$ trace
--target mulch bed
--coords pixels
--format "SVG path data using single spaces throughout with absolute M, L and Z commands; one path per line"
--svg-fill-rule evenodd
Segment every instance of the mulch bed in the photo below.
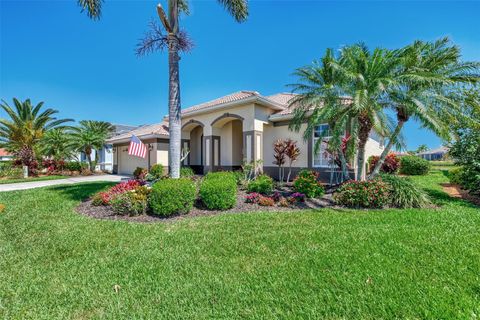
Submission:
M 118 220 L 146 223 L 159 222 L 164 222 L 200 216 L 205 216 L 228 213 L 265 212 L 273 211 L 278 212 L 288 212 L 309 209 L 318 209 L 326 207 L 332 207 L 334 204 L 331 193 L 328 193 L 319 199 L 308 199 L 304 202 L 299 202 L 288 207 L 272 206 L 261 206 L 257 204 L 245 203 L 245 197 L 247 193 L 240 189 L 237 195 L 237 203 L 235 207 L 227 210 L 207 210 L 199 200 L 195 204 L 193 209 L 188 214 L 169 216 L 171 217 L 161 217 L 149 214 L 136 216 L 119 215 L 115 214 L 109 206 L 93 206 L 90 199 L 83 202 L 76 208 L 77 212 L 83 215 L 97 219 Z M 292 192 L 289 187 L 283 187 L 276 191 L 287 194 Z
M 445 184 L 441 184 L 443 191 L 450 195 L 451 197 L 458 198 L 465 200 L 474 204 L 478 206 L 480 206 L 480 197 L 471 194 L 466 190 L 463 189 L 458 185 L 453 184 L 449 183 L 443 183 Z

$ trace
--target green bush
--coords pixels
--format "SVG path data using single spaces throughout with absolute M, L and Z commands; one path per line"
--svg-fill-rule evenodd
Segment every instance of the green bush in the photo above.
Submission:
M 273 179 L 267 175 L 263 174 L 264 175 L 259 175 L 256 179 L 249 182 L 247 187 L 247 191 L 250 192 L 255 192 L 263 194 L 270 194 L 273 190 L 274 186 Z
M 323 185 L 318 181 L 318 173 L 308 170 L 302 170 L 297 177 L 293 182 L 293 187 L 296 192 L 304 194 L 308 198 L 317 198 L 323 196 L 325 192 Z
M 157 180 L 162 178 L 164 174 L 164 168 L 162 164 L 155 164 L 151 166 L 149 174 L 153 180 Z
M 453 184 L 462 185 L 464 179 L 464 175 L 465 171 L 463 168 L 464 167 L 455 167 L 457 168 L 450 169 L 448 172 L 448 177 L 451 183 Z
M 70 162 L 65 162 L 64 168 L 69 171 L 76 171 L 81 172 L 82 170 L 82 164 L 80 162 L 76 161 L 68 161 Z
M 337 203 L 348 207 L 361 208 L 381 208 L 389 204 L 390 186 L 385 182 L 379 179 L 367 181 L 349 181 L 343 184 L 339 187 L 334 195 L 334 199 Z
M 164 179 L 153 184 L 151 193 L 149 199 L 149 204 L 154 214 L 165 216 L 169 216 L 175 214 L 182 214 L 187 213 L 192 209 L 196 196 L 196 188 L 194 183 L 192 180 L 184 178 L 178 179 Z
M 193 169 L 189 167 L 182 167 L 180 170 L 180 176 L 183 177 L 187 178 L 191 178 L 195 175 Z
M 200 185 L 200 197 L 207 208 L 211 210 L 226 210 L 235 206 L 237 199 L 237 185 L 235 177 L 232 172 L 219 172 L 215 173 L 208 173 Z
M 122 215 L 135 215 L 146 214 L 148 207 L 148 197 L 150 190 L 145 186 L 139 186 L 133 190 L 120 194 L 114 197 L 111 201 L 112 210 L 117 214 Z
M 415 156 L 402 156 L 400 162 L 400 172 L 401 174 L 410 175 L 426 175 L 429 171 L 431 166 L 430 162 L 422 158 Z
M 405 177 L 400 177 L 395 175 L 387 174 L 383 174 L 379 177 L 390 186 L 390 193 L 389 202 L 390 206 L 400 208 L 422 208 L 426 207 L 431 204 L 428 195 L 421 189 L 416 186 L 409 178 Z
M 146 176 L 148 173 L 147 169 L 139 167 L 138 167 L 134 170 L 133 175 L 136 180 L 145 180 Z
M 23 169 L 19 167 L 16 167 L 10 162 L 1 165 L 0 170 L 0 178 L 22 178 L 23 176 Z

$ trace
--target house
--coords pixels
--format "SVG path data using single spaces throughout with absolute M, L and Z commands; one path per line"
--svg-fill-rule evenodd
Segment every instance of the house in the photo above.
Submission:
M 299 132 L 290 131 L 288 126 L 293 116 L 294 107 L 289 107 L 289 102 L 295 95 L 290 93 L 281 93 L 268 96 L 264 96 L 254 91 L 241 91 L 187 108 L 182 111 L 182 148 L 189 151 L 188 157 L 184 160 L 183 165 L 191 167 L 196 173 L 203 174 L 210 171 L 240 169 L 242 163 L 261 160 L 263 171 L 276 179 L 279 169 L 274 163 L 273 143 L 278 139 L 292 139 L 297 141 L 301 154 L 293 166 L 293 174 L 298 173 L 301 169 L 308 168 L 319 172 L 322 179 L 328 179 L 333 167 L 325 150 L 325 143 L 318 153 L 314 153 L 314 145 L 323 132 L 328 132 L 328 124 L 319 125 L 310 139 L 305 142 L 302 136 L 307 124 L 302 125 Z M 113 144 L 113 172 L 130 175 L 137 166 L 147 168 L 156 163 L 168 166 L 168 145 L 169 141 L 168 120 L 161 123 L 143 126 L 109 139 L 108 143 Z M 149 150 L 145 159 L 128 155 L 128 144 L 133 133 L 148 146 Z M 383 139 L 372 133 L 366 146 L 367 150 L 365 159 L 372 155 L 379 155 L 383 149 Z M 347 104 L 350 99 L 346 97 L 343 102 Z
M 98 161 L 96 169 L 98 170 L 112 172 L 113 170 L 113 154 L 112 150 L 113 148 L 112 144 L 107 143 L 99 150 Z M 139 126 L 124 125 L 120 124 L 113 124 L 114 130 L 110 137 L 114 137 L 131 131 Z M 78 157 L 81 162 L 86 162 L 87 160 L 86 155 L 81 151 L 78 156 Z M 92 150 L 91 159 L 95 159 L 96 154 L 97 150 Z
M 13 154 L 10 153 L 5 150 L 6 149 L 0 148 L 0 161 L 8 161 L 13 160 Z
M 418 153 L 417 152 L 417 156 L 430 161 L 439 160 L 445 159 L 444 158 L 447 153 L 448 153 L 449 149 L 448 147 L 443 146 L 438 148 Z

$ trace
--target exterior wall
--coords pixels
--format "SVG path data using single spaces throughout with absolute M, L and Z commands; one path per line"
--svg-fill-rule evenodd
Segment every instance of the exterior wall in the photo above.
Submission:
M 227 123 L 220 129 L 220 151 L 221 149 L 220 157 L 221 165 L 224 166 L 232 166 L 232 156 L 233 152 L 232 139 L 233 135 L 232 128 L 232 121 L 231 121 Z
M 166 172 L 168 169 L 168 140 L 164 139 L 150 139 L 141 141 L 149 147 L 149 151 L 145 159 L 128 155 L 128 149 L 129 143 L 113 144 L 113 173 L 132 175 L 136 167 L 149 168 L 154 164 L 158 163 L 163 165 Z
M 368 160 L 370 156 L 378 156 L 383 152 L 384 148 L 383 144 L 380 142 L 371 138 L 369 138 L 366 144 L 365 149 L 365 161 L 364 165 L 366 169 L 367 170 L 364 170 L 365 174 L 370 171 L 369 170 L 368 165 Z

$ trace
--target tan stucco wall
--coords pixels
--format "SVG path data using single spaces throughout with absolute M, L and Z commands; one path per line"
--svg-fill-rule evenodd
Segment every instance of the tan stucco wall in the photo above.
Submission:
M 273 145 L 276 140 L 281 139 L 287 139 L 289 138 L 296 141 L 298 146 L 300 150 L 300 155 L 297 161 L 293 163 L 293 167 L 308 167 L 308 146 L 307 142 L 303 140 L 303 133 L 307 125 L 302 125 L 299 132 L 290 131 L 287 126 L 279 126 L 275 127 L 273 124 L 263 125 L 263 148 L 264 166 L 274 166 L 273 162 L 275 161 L 274 156 Z
M 168 168 L 168 150 L 169 146 L 168 143 L 157 143 L 157 147 L 156 156 L 155 162 L 152 162 L 152 164 L 155 163 L 161 164 L 165 167 L 163 168 Z
M 202 135 L 203 131 L 201 126 L 197 126 L 191 131 L 189 135 L 190 137 L 190 165 L 201 165 L 201 160 L 202 152 L 201 154 Z

